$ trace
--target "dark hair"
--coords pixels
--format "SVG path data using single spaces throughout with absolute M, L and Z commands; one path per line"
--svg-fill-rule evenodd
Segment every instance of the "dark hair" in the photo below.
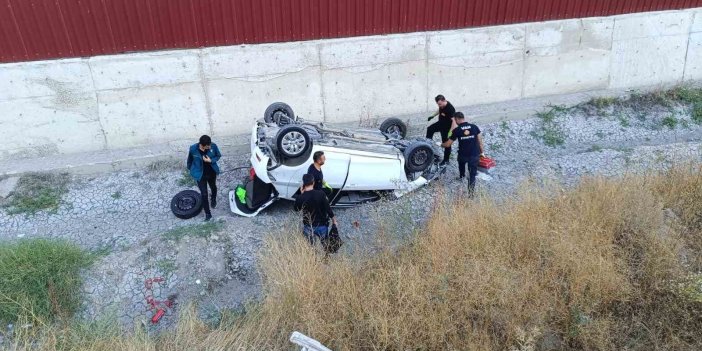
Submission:
M 322 151 L 318 151 L 313 154 L 313 161 L 315 162 L 319 161 L 324 154 L 324 152 Z
M 207 146 L 211 144 L 211 138 L 207 135 L 202 135 L 199 140 L 199 144 L 203 146 Z
M 454 118 L 459 119 L 463 119 L 465 118 L 463 113 L 461 112 L 457 112 L 454 114 Z
M 313 184 L 315 180 L 314 176 L 310 174 L 304 174 L 302 178 L 302 181 L 304 186 L 308 186 Z
M 440 94 L 435 97 L 435 102 L 444 101 L 446 100 L 444 96 Z

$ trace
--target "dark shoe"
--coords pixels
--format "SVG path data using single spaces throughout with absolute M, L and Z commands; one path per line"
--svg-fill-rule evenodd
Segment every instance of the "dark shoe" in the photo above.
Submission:
M 206 216 L 204 220 L 205 221 L 209 221 L 213 218 L 211 214 L 206 214 Z
M 210 205 L 212 209 L 216 208 L 217 204 L 216 198 L 214 197 L 212 199 L 211 197 Z
M 440 166 L 443 166 L 448 164 L 450 162 L 447 160 L 443 160 L 440 164 Z

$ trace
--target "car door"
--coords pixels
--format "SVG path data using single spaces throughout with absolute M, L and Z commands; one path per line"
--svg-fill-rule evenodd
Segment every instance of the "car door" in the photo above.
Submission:
M 307 173 L 309 166 L 313 163 L 312 156 L 316 151 L 323 151 L 326 157 L 326 161 L 322 168 L 324 179 L 332 188 L 337 189 L 341 188 L 346 180 L 349 168 L 350 156 L 342 151 L 334 148 L 328 148 L 315 145 L 308 161 L 290 170 L 288 180 L 287 178 L 285 187 L 287 194 L 283 197 L 292 198 L 299 189 L 302 184 L 302 176 Z

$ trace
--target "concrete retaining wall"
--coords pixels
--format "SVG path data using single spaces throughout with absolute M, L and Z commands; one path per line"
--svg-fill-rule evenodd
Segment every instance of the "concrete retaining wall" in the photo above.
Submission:
M 260 118 L 267 105 L 277 100 L 290 103 L 298 115 L 310 120 L 346 122 L 396 115 L 420 115 L 434 109 L 433 96 L 442 92 L 457 107 L 584 91 L 672 85 L 685 81 L 702 80 L 702 8 L 688 10 L 650 13 L 447 31 L 302 42 L 170 51 L 0 65 L 0 141 L 0 160 L 20 153 L 22 157 L 113 149 L 194 139 L 205 133 L 218 137 L 247 133 L 253 120 Z

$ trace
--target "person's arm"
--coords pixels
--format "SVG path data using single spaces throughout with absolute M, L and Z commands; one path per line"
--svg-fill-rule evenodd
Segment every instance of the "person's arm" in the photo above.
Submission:
M 222 156 L 219 149 L 216 144 L 212 144 L 213 146 L 213 151 L 214 155 L 212 159 L 211 159 L 213 163 L 216 163 L 221 157 Z
M 322 205 L 324 210 L 328 215 L 329 219 L 330 217 L 334 225 L 338 225 L 338 223 L 336 218 L 332 210 L 328 200 L 326 196 L 322 196 Z
M 304 204 L 302 200 L 302 196 L 297 196 L 296 200 L 295 201 L 294 207 L 294 211 L 298 211 L 302 210 Z
M 479 143 L 480 152 L 480 156 L 484 156 L 484 147 L 482 135 L 481 133 L 477 135 Z
M 452 129 L 450 133 L 449 139 L 445 142 L 440 145 L 445 148 L 451 147 L 452 143 L 456 140 L 458 136 L 457 129 Z
M 440 109 L 436 109 L 438 110 L 434 113 L 432 115 L 428 116 L 427 121 L 430 121 L 440 113 Z
M 189 150 L 186 163 L 186 167 L 189 171 L 191 167 L 193 162 L 193 156 L 191 152 Z

